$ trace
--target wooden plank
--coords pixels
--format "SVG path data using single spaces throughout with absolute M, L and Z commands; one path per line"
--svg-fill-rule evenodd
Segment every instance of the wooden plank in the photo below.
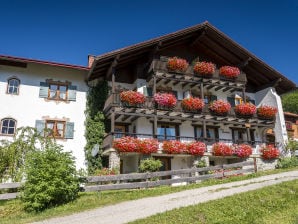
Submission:
M 0 185 L 0 189 L 10 189 L 22 187 L 21 186 L 22 183 L 20 182 L 16 182 L 14 183 L 1 183 Z
M 240 167 L 244 166 L 248 166 L 253 165 L 253 161 L 243 161 L 245 162 L 241 162 L 232 164 L 223 164 L 223 168 L 226 169 Z
M 0 200 L 5 200 L 14 199 L 20 194 L 17 192 L 15 193 L 10 193 L 0 194 Z
M 254 172 L 254 168 L 250 168 L 248 169 L 233 170 L 226 172 L 225 170 L 224 175 L 225 176 L 229 176 L 237 174 L 251 173 Z

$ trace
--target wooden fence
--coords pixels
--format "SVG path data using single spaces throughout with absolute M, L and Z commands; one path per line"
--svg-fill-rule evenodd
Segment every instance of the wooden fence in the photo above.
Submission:
M 239 174 L 251 173 L 255 171 L 254 163 L 249 161 L 247 162 L 243 162 L 231 164 L 227 164 L 215 166 L 200 168 L 182 169 L 178 170 L 164 171 L 148 173 L 140 173 L 124 174 L 105 176 L 91 176 L 87 177 L 87 181 L 84 189 L 86 192 L 95 191 L 111 190 L 126 189 L 133 189 L 154 187 L 158 186 L 175 184 L 184 183 L 193 183 L 200 180 L 204 180 L 214 178 L 221 178 Z M 18 196 L 18 192 L 12 193 L 1 193 L 1 191 L 11 189 L 19 189 L 22 183 L 6 183 L 4 184 L 0 184 L 0 200 L 6 200 L 15 198 Z M 162 179 L 162 177 L 169 177 L 170 175 L 171 179 Z M 208 171 L 215 171 L 211 174 L 208 174 Z

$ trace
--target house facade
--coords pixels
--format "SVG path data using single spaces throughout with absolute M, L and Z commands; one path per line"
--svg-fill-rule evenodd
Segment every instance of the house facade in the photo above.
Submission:
M 0 131 L 0 140 L 12 140 L 17 128 L 26 126 L 35 127 L 41 134 L 45 128 L 52 129 L 51 136 L 56 139 L 57 143 L 61 144 L 66 151 L 72 151 L 75 158 L 77 168 L 83 168 L 85 163 L 84 147 L 86 143 L 84 135 L 85 131 L 84 121 L 85 114 L 87 86 L 84 79 L 88 71 L 88 67 L 70 65 L 64 64 L 6 56 L 0 56 L 0 101 L 2 105 L 0 112 Z
M 298 141 L 298 114 L 288 112 L 284 112 L 285 119 L 287 132 L 288 134 L 288 138 L 293 140 Z
M 87 81 L 90 85 L 99 81 L 107 80 L 110 88 L 110 94 L 105 103 L 104 113 L 110 124 L 110 130 L 108 130 L 102 146 L 104 151 L 103 155 L 108 158 L 110 168 L 119 167 L 122 173 L 136 172 L 141 160 L 150 156 L 159 159 L 163 162 L 163 170 L 179 169 L 192 167 L 199 160 L 203 158 L 208 165 L 216 165 L 224 163 L 230 163 L 244 160 L 234 155 L 224 156 L 218 156 L 214 154 L 213 144 L 219 142 L 230 146 L 245 143 L 253 149 L 251 157 L 260 158 L 260 149 L 265 145 L 274 143 L 277 147 L 287 140 L 287 134 L 281 102 L 280 94 L 295 88 L 295 84 L 290 81 L 207 22 L 195 26 L 92 58 L 93 63 L 87 76 Z M 154 139 L 158 142 L 158 151 L 144 152 L 117 148 L 114 143 L 126 137 L 132 137 L 139 140 Z M 265 119 L 255 113 L 251 116 L 240 116 L 235 110 L 236 105 L 251 103 L 258 108 L 265 106 L 275 108 L 277 114 L 271 119 Z M 203 142 L 205 146 L 204 154 L 199 156 L 191 153 L 185 153 L 184 149 L 179 152 L 180 142 L 182 147 L 192 142 Z M 187 111 L 183 106 L 183 100 L 191 97 L 200 99 L 205 103 L 202 109 L 195 111 Z M 121 93 L 131 90 L 140 93 L 144 98 L 140 104 L 131 104 L 124 102 Z M 203 73 L 197 73 L 194 68 L 197 62 L 212 62 L 215 66 L 211 76 L 206 77 Z M 210 106 L 216 101 L 228 102 L 231 107 L 226 114 L 214 113 Z M 171 69 L 168 61 L 174 57 L 183 58 L 189 65 L 184 70 Z M 176 99 L 174 106 L 159 105 L 157 97 L 162 94 L 169 94 Z M 221 69 L 224 65 L 239 69 L 239 74 L 232 78 L 223 77 Z M 166 150 L 166 146 L 169 142 L 173 142 L 172 148 L 176 148 L 177 152 Z M 272 139 L 267 137 L 270 131 L 275 133 Z

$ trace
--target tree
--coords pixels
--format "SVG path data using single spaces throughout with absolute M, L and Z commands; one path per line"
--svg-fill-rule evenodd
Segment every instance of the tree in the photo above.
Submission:
M 297 90 L 290 93 L 286 94 L 282 96 L 282 101 L 283 109 L 284 111 L 298 114 L 298 90 Z

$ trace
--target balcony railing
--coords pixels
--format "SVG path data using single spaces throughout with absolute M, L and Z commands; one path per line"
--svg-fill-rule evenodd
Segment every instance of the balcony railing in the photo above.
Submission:
M 167 61 L 162 60 L 158 59 L 154 59 L 151 64 L 149 71 L 157 72 L 158 71 L 162 72 L 171 73 L 181 74 L 185 76 L 206 78 L 206 76 L 201 76 L 197 74 L 193 71 L 193 66 L 190 65 L 186 71 L 184 72 L 175 72 L 168 70 L 167 65 Z M 216 73 L 212 75 L 211 79 L 217 80 L 230 81 L 237 83 L 246 84 L 247 81 L 246 74 L 242 72 L 241 73 L 237 78 L 233 79 L 228 79 L 224 77 L 219 75 L 219 69 L 216 69 L 215 72 Z
M 136 133 L 120 132 L 116 132 L 114 133 L 110 133 L 104 137 L 103 146 L 104 149 L 111 148 L 113 145 L 113 140 L 119 138 L 126 136 L 128 136 L 140 139 L 152 139 L 152 138 L 156 139 L 161 143 L 166 140 L 178 140 L 185 143 L 196 141 L 204 142 L 207 146 L 210 146 L 216 142 L 222 142 L 230 144 L 241 144 L 243 143 L 248 144 L 254 147 L 255 147 L 254 152 L 255 153 L 259 153 L 259 151 L 260 145 L 267 144 L 271 144 L 278 145 L 278 143 L 267 142 L 259 141 L 247 141 L 230 139 L 218 138 L 204 138 L 200 137 L 178 136 L 168 136 L 160 135 L 146 134 Z
M 160 106 L 155 103 L 153 97 L 146 97 L 146 99 L 144 103 L 140 105 L 137 105 L 129 106 L 121 101 L 119 92 L 114 94 L 111 94 L 108 98 L 105 103 L 104 110 L 104 112 L 106 112 L 112 107 L 134 108 L 139 108 L 151 110 L 156 109 L 162 111 L 169 111 L 183 113 L 199 114 L 208 115 L 212 115 L 212 114 L 208 108 L 208 104 L 205 105 L 201 112 L 191 112 L 183 110 L 182 106 L 181 105 L 182 100 L 177 100 L 176 106 L 172 108 Z M 235 113 L 234 108 L 231 108 L 226 116 L 231 117 L 238 117 Z M 256 119 L 258 115 L 254 114 L 251 118 L 252 118 Z M 246 118 L 240 117 L 237 118 L 241 118 L 245 119 Z

